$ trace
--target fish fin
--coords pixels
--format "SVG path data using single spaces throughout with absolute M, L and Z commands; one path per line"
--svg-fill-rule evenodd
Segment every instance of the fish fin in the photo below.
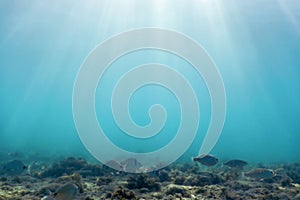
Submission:
M 126 165 L 121 165 L 124 167 L 122 167 L 124 172 L 128 173 L 127 168 L 128 163 L 124 164 Z

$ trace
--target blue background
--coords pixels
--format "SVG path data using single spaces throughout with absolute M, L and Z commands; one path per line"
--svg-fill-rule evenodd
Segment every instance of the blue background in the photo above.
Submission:
M 21 151 L 68 155 L 83 155 L 87 154 L 76 132 L 72 114 L 72 91 L 77 72 L 88 53 L 98 44 L 115 34 L 135 28 L 152 27 L 172 29 L 190 36 L 205 48 L 218 67 L 225 85 L 227 96 L 227 116 L 222 134 L 212 153 L 222 158 L 241 158 L 258 162 L 300 161 L 300 127 L 299 122 L 300 116 L 300 1 L 275 1 L 271 0 L 261 1 L 240 1 L 236 0 L 222 1 L 210 0 L 186 1 L 174 0 L 166 1 L 150 0 L 140 1 L 136 0 L 118 1 L 114 0 L 100 1 L 37 1 L 12 1 L 0 1 L 0 151 Z M 178 126 L 180 112 L 176 98 L 162 88 L 156 87 L 146 87 L 134 94 L 130 104 L 131 114 L 138 124 L 147 124 L 148 120 L 146 113 L 148 106 L 159 101 L 165 105 L 170 117 L 164 130 L 166 135 L 157 146 L 146 146 L 150 149 L 154 149 L 165 143 Z M 184 71 L 197 91 L 201 112 L 201 120 L 197 138 L 185 156 L 187 157 L 197 154 L 210 119 L 210 108 L 209 97 L 202 79 L 193 75 L 193 71 Z M 134 59 L 134 54 L 122 60 L 124 65 L 129 66 L 153 60 L 180 68 L 185 62 L 162 52 L 137 52 Z M 105 76 L 104 83 L 97 88 L 97 98 L 101 98 L 101 94 L 109 94 L 112 82 L 105 83 Z M 108 137 L 124 146 L 132 146 L 132 141 L 118 140 L 117 130 Z M 114 124 L 109 116 L 101 122 L 108 129 L 115 130 Z M 96 102 L 97 113 L 109 108 Z M 142 100 L 156 95 L 161 98 L 146 101 Z M 111 69 L 117 71 L 118 62 Z M 106 78 L 111 77 L 107 71 Z

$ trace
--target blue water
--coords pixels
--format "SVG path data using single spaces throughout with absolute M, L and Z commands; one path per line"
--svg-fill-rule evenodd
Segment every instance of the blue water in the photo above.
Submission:
M 205 48 L 218 67 L 224 82 L 227 98 L 227 115 L 222 134 L 212 153 L 221 158 L 240 158 L 257 162 L 275 162 L 300 161 L 300 104 L 300 1 L 241 1 L 235 0 L 223 1 L 209 0 L 187 1 L 140 1 L 136 0 L 120 1 L 89 1 L 85 2 L 63 1 L 13 1 L 0 1 L 0 151 L 40 152 L 41 154 L 84 155 L 88 154 L 77 134 L 72 113 L 72 95 L 74 82 L 81 64 L 92 49 L 97 45 L 113 35 L 136 28 L 157 27 L 175 30 L 190 36 Z M 160 134 L 153 138 L 154 142 L 134 139 L 122 134 L 114 123 L 107 100 L 103 105 L 101 100 L 108 99 L 114 84 L 123 73 L 132 66 L 153 61 L 170 65 L 179 70 L 181 66 L 192 67 L 174 55 L 156 51 L 135 52 L 115 62 L 112 66 L 111 71 L 107 71 L 96 91 L 96 108 L 98 119 L 103 128 L 111 132 L 108 137 L 121 147 L 131 151 L 143 152 L 160 148 L 173 138 L 180 121 L 180 111 L 178 102 L 172 93 L 159 86 L 147 86 L 136 92 L 129 103 L 132 117 L 138 125 L 146 125 L 150 122 L 146 111 L 153 104 L 162 103 L 169 114 L 166 125 Z M 201 145 L 210 120 L 210 101 L 208 92 L 202 79 L 196 76 L 192 69 L 180 71 L 189 79 L 198 94 L 201 116 L 198 133 L 194 142 L 184 156 L 187 158 L 196 155 Z M 119 64 L 125 67 L 118 68 Z

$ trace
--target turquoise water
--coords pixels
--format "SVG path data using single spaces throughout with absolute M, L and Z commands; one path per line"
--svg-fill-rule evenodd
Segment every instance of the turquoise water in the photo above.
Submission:
M 97 45 L 113 35 L 136 28 L 153 27 L 172 29 L 190 36 L 205 48 L 218 67 L 224 82 L 227 98 L 227 115 L 222 134 L 212 153 L 221 158 L 239 158 L 256 162 L 300 161 L 300 115 L 300 12 L 300 1 L 213 1 L 137 1 L 89 1 L 85 3 L 69 1 L 58 2 L 33 0 L 29 2 L 17 1 L 0 1 L 0 151 L 40 152 L 43 154 L 88 155 L 77 134 L 72 115 L 72 95 L 75 78 L 81 64 L 92 49 Z M 159 86 L 147 86 L 136 92 L 129 103 L 132 117 L 138 125 L 146 125 L 150 122 L 146 111 L 154 102 L 163 104 L 168 113 L 168 120 L 162 132 L 150 141 L 133 139 L 123 135 L 115 125 L 109 110 L 109 101 L 103 104 L 101 100 L 108 99 L 114 84 L 122 73 L 132 66 L 153 61 L 170 65 L 186 76 L 196 91 L 200 106 L 201 118 L 197 137 L 185 155 L 185 159 L 196 155 L 201 144 L 210 119 L 210 101 L 208 92 L 202 79 L 197 77 L 189 64 L 175 56 L 165 52 L 147 51 L 136 52 L 118 60 L 112 66 L 111 71 L 107 71 L 96 91 L 96 112 L 101 125 L 110 133 L 109 138 L 121 147 L 131 151 L 140 152 L 157 149 L 165 145 L 174 135 L 180 121 L 180 112 L 178 101 L 170 92 Z M 187 66 L 184 70 L 180 71 L 182 66 Z

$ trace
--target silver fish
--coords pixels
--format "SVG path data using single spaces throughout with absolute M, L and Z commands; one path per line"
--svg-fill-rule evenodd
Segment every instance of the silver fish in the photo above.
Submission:
M 111 161 L 108 161 L 105 165 L 109 167 L 119 171 L 123 171 L 123 166 L 118 162 L 114 160 L 109 160 Z
M 262 168 L 256 168 L 244 173 L 245 176 L 256 179 L 260 180 L 265 179 L 271 178 L 275 176 L 275 174 L 273 170 Z
M 230 160 L 222 164 L 224 164 L 224 165 L 229 167 L 231 168 L 240 169 L 244 169 L 242 168 L 248 164 L 247 162 L 242 160 L 234 159 L 235 160 Z
M 66 184 L 61 187 L 55 192 L 53 196 L 55 200 L 74 200 L 78 190 L 78 188 L 75 184 L 71 183 L 68 183 Z
M 202 165 L 209 166 L 213 166 L 217 164 L 218 162 L 218 158 L 215 157 L 209 154 L 203 154 L 199 156 L 192 159 L 194 162 L 198 162 L 202 164 Z
M 124 167 L 124 171 L 127 172 L 135 173 L 136 172 L 142 167 L 142 164 L 134 158 L 128 158 L 121 162 L 121 165 Z

